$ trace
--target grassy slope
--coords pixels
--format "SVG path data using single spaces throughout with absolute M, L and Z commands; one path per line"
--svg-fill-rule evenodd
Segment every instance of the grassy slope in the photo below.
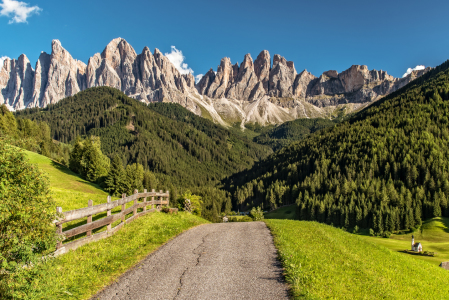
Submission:
M 86 207 L 89 199 L 93 199 L 94 205 L 106 202 L 108 194 L 96 185 L 85 180 L 64 166 L 46 157 L 36 153 L 24 150 L 30 162 L 37 165 L 39 169 L 45 172 L 49 176 L 51 190 L 57 206 L 61 206 L 64 211 Z
M 404 255 L 429 262 L 435 265 L 439 265 L 442 261 L 449 261 L 449 218 L 433 218 L 423 223 L 422 232 L 420 230 L 413 233 L 401 234 L 393 234 L 389 239 L 367 236 L 361 236 L 366 240 L 386 247 L 393 251 L 402 251 L 411 248 L 411 236 L 415 235 L 415 242 L 421 242 L 423 246 L 423 251 L 436 252 L 434 257 L 407 254 L 403 253 L 402 255 Z
M 272 231 L 276 245 L 285 269 L 287 281 L 291 284 L 295 298 L 318 299 L 330 298 L 335 299 L 410 299 L 414 298 L 431 299 L 447 299 L 449 295 L 449 290 L 440 288 L 446 286 L 449 279 L 449 272 L 438 267 L 402 254 L 394 252 L 382 246 L 370 242 L 365 239 L 330 226 L 314 222 L 283 220 L 265 220 Z

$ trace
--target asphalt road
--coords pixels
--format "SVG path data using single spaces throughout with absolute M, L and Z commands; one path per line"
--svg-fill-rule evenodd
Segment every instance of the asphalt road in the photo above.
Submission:
M 209 224 L 196 227 L 185 232 L 172 240 L 150 255 L 135 267 L 123 275 L 119 279 L 92 298 L 113 300 L 124 299 L 257 299 L 288 299 L 288 289 L 282 278 L 282 268 L 276 257 L 276 252 L 270 232 L 264 222 L 248 222 L 244 223 L 231 223 Z

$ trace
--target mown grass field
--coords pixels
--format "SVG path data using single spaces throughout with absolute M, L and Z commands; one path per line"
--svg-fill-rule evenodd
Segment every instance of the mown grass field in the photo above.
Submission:
M 267 219 L 286 219 L 293 220 L 297 219 L 296 211 L 297 209 L 296 205 L 288 205 L 290 206 L 285 206 L 264 214 L 264 218 Z
M 423 251 L 435 252 L 435 257 L 407 254 L 402 252 L 402 255 L 406 255 L 416 259 L 426 261 L 438 266 L 442 261 L 449 261 L 449 218 L 434 218 L 423 222 L 422 229 L 417 231 L 404 234 L 393 234 L 389 239 L 367 236 L 360 236 L 368 241 L 376 243 L 396 252 L 404 250 L 411 250 L 411 237 L 413 234 L 415 238 L 415 242 L 420 242 L 423 246 Z
M 314 222 L 286 220 L 264 220 L 273 233 L 275 243 L 281 260 L 284 266 L 287 282 L 291 285 L 294 298 L 300 299 L 449 299 L 449 272 L 427 262 L 388 249 L 364 238 L 327 225 Z

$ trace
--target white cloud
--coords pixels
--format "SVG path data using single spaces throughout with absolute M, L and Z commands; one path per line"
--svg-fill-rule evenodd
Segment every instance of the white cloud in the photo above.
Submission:
M 1 58 L 0 56 L 0 69 L 3 68 L 4 61 L 7 59 L 8 59 L 10 58 L 6 56 L 2 56 Z
M 43 10 L 37 6 L 31 6 L 30 8 L 28 3 L 15 0 L 1 0 L 0 7 L 1 8 L 0 13 L 1 16 L 11 17 L 9 24 L 16 23 L 27 23 L 27 18 L 34 14 L 39 14 L 39 12 Z
M 181 74 L 189 74 L 189 73 L 193 74 L 195 72 L 190 68 L 188 66 L 188 64 L 184 63 L 185 58 L 183 55 L 181 50 L 177 50 L 175 46 L 171 46 L 171 53 L 165 53 L 165 55 Z
M 416 67 L 412 69 L 413 68 L 408 68 L 406 73 L 404 73 L 403 78 L 407 76 L 413 71 L 420 70 L 424 70 L 425 68 L 425 66 L 423 65 L 420 65 L 416 66 Z
M 199 74 L 195 76 L 195 82 L 198 83 L 204 75 L 205 74 Z

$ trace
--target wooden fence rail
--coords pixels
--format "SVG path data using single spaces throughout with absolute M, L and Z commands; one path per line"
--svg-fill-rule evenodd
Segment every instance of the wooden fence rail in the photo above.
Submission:
M 88 200 L 88 206 L 80 209 L 63 212 L 61 207 L 57 207 L 57 212 L 64 217 L 56 221 L 57 233 L 66 239 L 86 232 L 86 237 L 66 243 L 59 241 L 56 247 L 55 256 L 68 252 L 71 249 L 75 249 L 87 243 L 109 237 L 122 228 L 125 223 L 128 223 L 145 214 L 160 210 L 156 205 L 169 205 L 169 191 L 163 192 L 164 191 L 155 192 L 154 188 L 150 193 L 145 189 L 143 193 L 139 193 L 136 189 L 133 195 L 126 197 L 126 194 L 123 194 L 121 199 L 115 201 L 111 201 L 111 197 L 107 196 L 107 203 L 105 203 L 93 206 L 93 200 Z M 85 218 L 87 217 L 87 223 L 67 230 L 63 231 L 62 225 L 68 222 Z M 107 225 L 107 230 L 92 235 L 92 230 L 99 228 Z M 106 212 L 106 217 L 93 221 L 92 216 Z M 117 213 L 112 214 L 112 209 L 121 206 L 121 211 Z M 121 220 L 120 224 L 112 227 L 113 222 Z M 133 205 L 126 209 L 126 204 L 133 201 Z M 126 215 L 132 213 L 132 216 L 126 219 Z M 140 213 L 136 212 L 140 208 L 144 209 Z M 143 202 L 138 201 L 143 197 Z M 148 196 L 152 199 L 147 201 Z M 171 211 L 178 211 L 172 208 Z M 146 208 L 151 205 L 151 209 Z

